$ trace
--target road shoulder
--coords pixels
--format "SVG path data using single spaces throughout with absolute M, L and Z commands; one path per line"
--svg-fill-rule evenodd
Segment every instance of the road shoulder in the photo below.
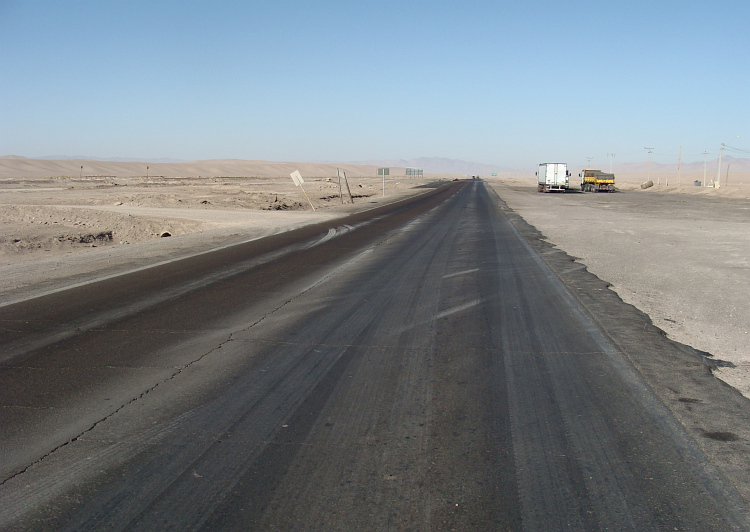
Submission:
M 508 206 L 493 187 L 488 187 L 499 208 L 586 310 L 618 347 L 648 384 L 695 440 L 707 457 L 737 489 L 745 501 L 750 501 L 750 477 L 746 466 L 750 459 L 750 424 L 747 414 L 750 409 L 750 400 L 712 374 L 711 360 L 691 347 L 669 339 L 663 331 L 654 325 L 648 315 L 622 300 L 619 295 L 610 289 L 610 285 L 589 272 L 585 266 L 548 241 L 544 235 Z

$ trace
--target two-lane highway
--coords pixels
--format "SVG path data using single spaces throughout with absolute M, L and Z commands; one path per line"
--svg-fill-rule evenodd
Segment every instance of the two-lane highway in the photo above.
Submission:
M 337 227 L 317 227 L 265 248 L 236 250 L 121 281 L 114 279 L 54 295 L 71 306 L 66 315 L 34 301 L 0 308 L 6 355 L 2 365 L 3 481 L 0 487 L 0 527 L 72 529 L 445 530 L 730 530 L 750 527 L 747 507 L 732 485 L 713 466 L 608 335 L 512 225 L 482 181 L 460 182 L 401 206 L 344 221 Z

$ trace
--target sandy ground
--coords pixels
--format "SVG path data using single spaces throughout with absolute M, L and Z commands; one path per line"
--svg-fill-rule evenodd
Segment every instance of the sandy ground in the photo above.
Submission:
M 512 209 L 539 230 L 555 245 L 577 259 L 601 279 L 609 283 L 622 299 L 648 314 L 654 323 L 673 339 L 709 353 L 729 364 L 714 371 L 717 376 L 750 398 L 750 211 L 750 186 L 724 188 L 717 190 L 689 186 L 677 187 L 653 187 L 643 191 L 637 184 L 621 183 L 618 193 L 537 193 L 535 181 L 530 179 L 508 179 L 489 182 Z
M 292 229 L 307 224 L 326 220 L 424 191 L 427 180 L 388 179 L 384 198 L 381 181 L 378 177 L 349 179 L 353 203 L 343 185 L 344 203 L 340 200 L 338 181 L 333 178 L 306 179 L 304 189 L 315 207 L 314 213 L 303 191 L 288 178 L 7 178 L 0 181 L 0 304 L 6 304 L 67 286 L 244 241 Z

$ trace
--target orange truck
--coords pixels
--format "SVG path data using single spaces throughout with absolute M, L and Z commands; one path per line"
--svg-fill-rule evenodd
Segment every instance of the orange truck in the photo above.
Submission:
M 615 176 L 611 173 L 605 173 L 600 170 L 595 170 L 587 169 L 582 171 L 579 175 L 581 178 L 581 190 L 585 192 L 615 192 Z

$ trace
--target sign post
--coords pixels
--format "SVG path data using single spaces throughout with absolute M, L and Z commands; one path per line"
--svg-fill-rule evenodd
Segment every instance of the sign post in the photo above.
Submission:
M 347 178 L 344 170 L 337 168 L 337 172 L 339 180 L 339 188 L 340 192 L 341 202 L 343 205 L 343 196 L 341 192 L 341 177 L 343 176 L 346 187 L 350 198 L 350 202 L 353 203 L 353 197 L 351 193 Z
M 310 204 L 313 211 L 316 211 L 310 199 L 304 190 L 302 186 L 304 182 L 300 173 L 298 170 L 295 170 L 290 176 L 294 182 L 295 186 L 300 186 L 305 196 Z
M 389 175 L 389 168 L 378 168 L 378 175 L 382 175 L 383 177 L 383 197 L 385 197 L 385 176 Z
M 340 199 L 341 204 L 343 204 L 343 198 L 341 182 L 341 170 L 337 167 L 338 184 Z

